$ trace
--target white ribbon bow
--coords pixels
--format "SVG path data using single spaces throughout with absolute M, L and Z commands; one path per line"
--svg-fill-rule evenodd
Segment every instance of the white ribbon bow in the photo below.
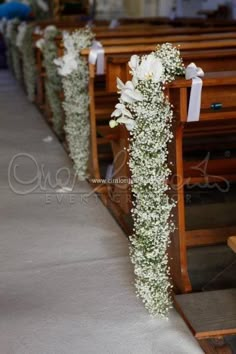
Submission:
M 189 103 L 188 112 L 187 122 L 189 122 L 198 121 L 200 116 L 201 99 L 201 95 L 203 82 L 201 78 L 199 78 L 204 76 L 204 74 L 203 70 L 199 67 L 197 67 L 194 63 L 190 63 L 186 69 L 185 77 L 187 80 L 192 79 L 192 84 Z
M 104 74 L 104 63 L 105 59 L 104 54 L 104 49 L 102 45 L 99 41 L 94 41 L 91 47 L 89 55 L 89 63 L 93 64 L 94 66 L 97 62 L 97 75 L 101 75 Z

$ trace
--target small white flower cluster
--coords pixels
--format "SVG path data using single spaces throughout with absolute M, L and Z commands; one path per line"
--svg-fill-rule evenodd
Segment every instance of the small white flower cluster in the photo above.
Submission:
M 169 197 L 167 192 L 169 188 L 166 182 L 170 174 L 170 170 L 168 166 L 168 144 L 173 139 L 172 128 L 173 112 L 171 106 L 164 92 L 164 83 L 171 82 L 176 76 L 184 74 L 184 67 L 178 50 L 169 44 L 164 44 L 151 54 L 142 57 L 132 56 L 129 64 L 133 78 L 131 82 L 124 84 L 118 80 L 118 87 L 120 94 L 120 102 L 111 116 L 117 119 L 110 120 L 110 127 L 115 126 L 120 123 L 124 123 L 131 132 L 129 152 L 130 156 L 129 166 L 132 174 L 132 192 L 134 196 L 134 205 L 132 211 L 134 222 L 134 232 L 131 238 L 131 245 L 130 252 L 136 278 L 136 285 L 137 293 L 142 299 L 146 307 L 151 314 L 166 317 L 172 304 L 170 294 L 171 286 L 169 274 L 167 250 L 170 240 L 170 236 L 175 228 L 171 215 L 175 202 Z
M 34 54 L 33 41 L 32 36 L 34 27 L 30 24 L 20 23 L 18 19 L 14 19 L 12 20 L 3 20 L 2 23 L 3 24 L 2 28 L 5 41 L 7 49 L 7 56 L 8 66 L 15 75 L 18 80 L 22 79 L 22 70 L 20 62 L 20 55 L 23 63 L 23 78 L 29 101 L 33 101 L 35 96 L 36 74 L 36 66 Z
M 89 106 L 88 85 L 89 79 L 88 66 L 85 60 L 80 55 L 81 49 L 90 47 L 94 38 L 94 36 L 90 29 L 86 27 L 71 34 L 64 33 L 64 41 L 65 55 L 61 58 L 54 60 L 54 62 L 58 67 L 58 72 L 62 77 L 62 81 L 64 92 L 64 100 L 63 107 L 66 115 L 65 126 L 65 131 L 67 134 L 67 139 L 69 146 L 70 154 L 73 161 L 77 176 L 80 180 L 84 180 L 88 174 L 88 163 L 90 150 L 89 143 L 90 130 L 89 117 Z

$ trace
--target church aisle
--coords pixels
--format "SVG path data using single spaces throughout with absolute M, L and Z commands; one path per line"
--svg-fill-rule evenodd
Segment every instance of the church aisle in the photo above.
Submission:
M 168 321 L 151 318 L 135 295 L 133 283 L 133 270 L 128 257 L 128 243 L 122 231 L 102 204 L 91 191 L 87 183 L 73 184 L 73 173 L 71 163 L 65 152 L 35 107 L 28 102 L 22 90 L 7 71 L 0 71 L 0 107 L 1 111 L 0 128 L 0 185 L 1 199 L 0 224 L 0 354 L 134 354 L 197 354 L 202 352 L 180 317 L 172 310 Z M 61 189 L 54 184 L 59 170 L 58 178 L 70 176 L 69 189 Z

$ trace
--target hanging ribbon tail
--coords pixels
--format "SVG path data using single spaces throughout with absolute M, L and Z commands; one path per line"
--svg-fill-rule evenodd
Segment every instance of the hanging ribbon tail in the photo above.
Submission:
M 118 20 L 117 19 L 113 19 L 113 21 L 112 19 L 109 25 L 109 29 L 114 29 L 118 27 L 119 27 L 120 24 Z
M 97 75 L 103 75 L 105 71 L 104 69 L 105 67 L 104 62 L 105 64 L 105 60 L 104 49 L 101 43 L 97 41 L 94 41 L 90 50 L 89 57 L 89 63 L 93 64 L 94 66 L 97 62 L 97 69 L 96 71 Z
M 201 102 L 201 98 L 203 82 L 201 78 L 199 78 L 204 76 L 204 73 L 202 69 L 197 67 L 194 63 L 191 63 L 186 69 L 186 74 L 185 76 L 187 80 L 192 79 L 192 84 L 189 103 L 188 112 L 187 122 L 190 122 L 199 121 L 200 115 Z

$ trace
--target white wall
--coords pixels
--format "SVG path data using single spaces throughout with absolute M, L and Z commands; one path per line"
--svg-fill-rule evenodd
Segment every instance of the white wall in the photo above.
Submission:
M 96 3 L 96 18 L 99 19 L 106 19 L 110 20 L 116 18 L 123 17 L 124 15 L 124 13 L 123 0 L 97 0 Z
M 142 4 L 142 0 L 124 0 L 123 3 L 125 14 L 126 16 L 131 17 L 138 17 L 138 16 L 142 17 L 143 15 L 142 13 L 143 9 Z
M 202 4 L 201 0 L 197 1 L 198 0 L 182 0 L 182 6 L 183 12 L 182 16 L 185 17 L 193 17 L 197 16 L 198 11 L 202 9 Z
M 218 7 L 218 5 L 227 3 L 227 0 L 202 0 L 202 9 L 205 10 L 216 10 Z
M 175 0 L 124 0 L 124 6 L 126 13 L 127 16 L 136 17 L 136 16 L 145 17 L 153 17 L 158 16 L 165 17 L 170 15 L 171 9 L 173 6 L 175 2 Z
M 124 16 L 129 17 L 152 17 L 156 16 L 167 17 L 171 15 L 171 10 L 175 5 L 177 8 L 177 16 L 182 17 L 193 17 L 198 16 L 197 13 L 200 9 L 207 10 L 213 10 L 217 8 L 219 4 L 234 3 L 234 12 L 236 18 L 236 0 L 97 0 L 97 18 L 104 18 L 111 19 L 120 17 Z
M 160 0 L 158 1 L 157 2 L 157 12 L 158 16 L 165 17 L 169 17 L 171 13 L 171 10 L 175 4 L 175 1 L 173 0 Z

